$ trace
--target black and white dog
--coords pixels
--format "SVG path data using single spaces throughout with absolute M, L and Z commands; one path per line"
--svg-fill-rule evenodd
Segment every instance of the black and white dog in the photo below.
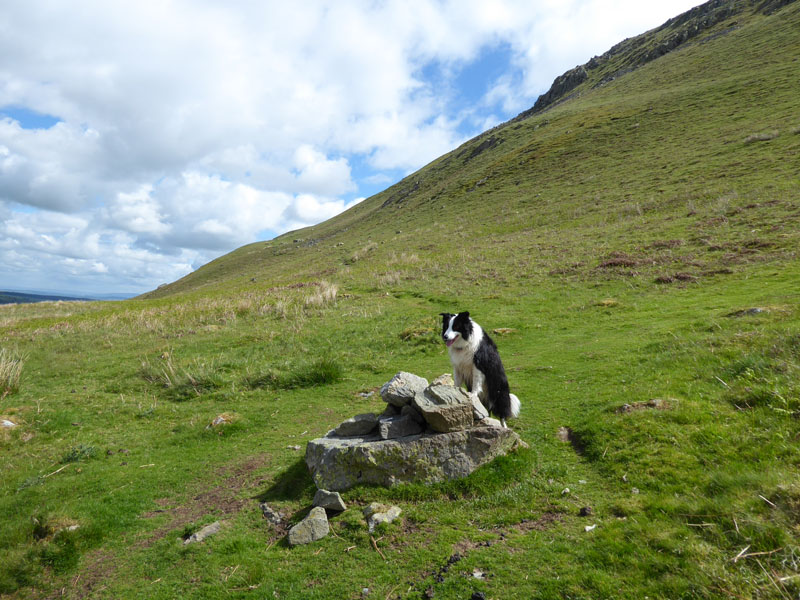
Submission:
M 457 314 L 441 313 L 443 320 L 442 337 L 447 346 L 453 369 L 453 375 L 456 387 L 464 385 L 473 397 L 477 397 L 487 410 L 500 418 L 502 425 L 506 428 L 506 419 L 519 416 L 520 402 L 517 397 L 509 392 L 509 384 L 496 345 L 486 332 L 474 321 L 470 319 L 469 312 L 462 312 Z

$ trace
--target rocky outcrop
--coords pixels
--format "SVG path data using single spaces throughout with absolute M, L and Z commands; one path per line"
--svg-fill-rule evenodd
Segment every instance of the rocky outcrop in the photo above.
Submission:
M 595 56 L 586 63 L 575 67 L 555 79 L 548 91 L 539 97 L 533 107 L 511 120 L 518 121 L 548 108 L 571 97 L 579 86 L 588 80 L 591 87 L 603 85 L 699 38 L 703 41 L 710 36 L 700 37 L 717 25 L 743 12 L 752 10 L 769 15 L 796 0 L 765 0 L 753 9 L 753 3 L 740 0 L 710 0 L 667 21 L 661 26 L 637 36 L 622 41 L 600 56 Z M 711 37 L 722 35 L 736 29 L 736 24 L 712 33 Z
M 548 91 L 540 96 L 537 100 L 533 108 L 534 112 L 541 110 L 558 100 L 563 98 L 570 92 L 582 83 L 588 79 L 588 73 L 585 66 L 577 66 L 556 78 Z

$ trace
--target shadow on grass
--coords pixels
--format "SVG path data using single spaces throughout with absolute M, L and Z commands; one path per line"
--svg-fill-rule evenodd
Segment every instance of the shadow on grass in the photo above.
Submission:
M 277 476 L 271 486 L 264 491 L 253 497 L 260 502 L 298 500 L 306 498 L 312 498 L 316 490 L 315 486 L 304 460 L 300 458 Z

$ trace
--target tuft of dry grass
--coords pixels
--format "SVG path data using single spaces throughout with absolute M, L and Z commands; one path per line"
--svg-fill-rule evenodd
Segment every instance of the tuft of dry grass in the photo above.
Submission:
M 321 281 L 318 286 L 315 292 L 305 297 L 304 302 L 305 306 L 313 306 L 320 307 L 335 302 L 338 292 L 338 286 L 335 285 L 326 281 Z
M 19 389 L 19 383 L 24 363 L 25 357 L 4 348 L 0 348 L 0 401 L 8 395 L 15 392 Z
M 391 271 L 384 274 L 379 278 L 379 282 L 382 286 L 386 287 L 390 287 L 398 284 L 402 280 L 403 276 L 400 271 Z
M 144 380 L 166 390 L 166 396 L 177 401 L 187 400 L 212 391 L 220 387 L 222 382 L 213 361 L 206 362 L 196 359 L 189 366 L 183 367 L 176 365 L 170 352 L 165 352 L 160 357 L 161 365 L 154 365 L 146 358 L 142 360 L 140 374 Z
M 411 264 L 418 263 L 420 259 L 417 253 L 411 253 L 403 252 L 399 253 L 393 252 L 390 257 L 388 261 L 388 265 L 401 264 Z
M 377 243 L 373 242 L 369 242 L 369 243 L 353 253 L 346 262 L 349 264 L 355 263 L 364 258 L 378 247 Z

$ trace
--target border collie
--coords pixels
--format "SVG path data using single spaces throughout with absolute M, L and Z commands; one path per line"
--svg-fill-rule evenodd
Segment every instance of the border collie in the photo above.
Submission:
M 506 428 L 506 419 L 519 416 L 520 401 L 514 394 L 510 394 L 507 378 L 496 345 L 486 332 L 474 321 L 470 319 L 469 312 L 455 313 L 440 313 L 443 319 L 442 330 L 442 337 L 446 344 L 453 368 L 453 374 L 456 387 L 464 385 L 473 397 L 477 397 L 486 409 L 500 418 L 502 425 Z

